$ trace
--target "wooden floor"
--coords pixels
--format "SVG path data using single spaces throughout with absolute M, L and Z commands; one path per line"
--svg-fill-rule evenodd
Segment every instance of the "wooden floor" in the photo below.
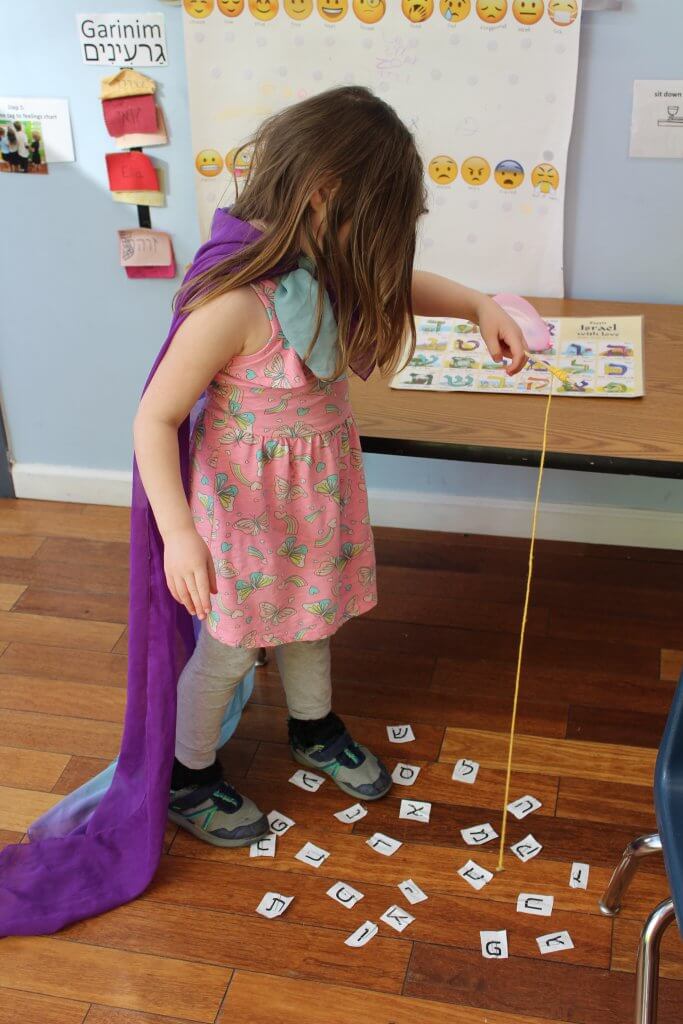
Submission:
M 296 820 L 272 861 L 213 848 L 169 827 L 166 853 L 153 885 L 139 901 L 50 937 L 4 939 L 0 944 L 0 1024 L 178 1024 L 189 1021 L 247 1024 L 296 1024 L 309 1019 L 334 1024 L 520 1024 L 559 1022 L 626 1024 L 632 1016 L 634 953 L 643 917 L 667 892 L 658 858 L 644 864 L 620 918 L 610 921 L 597 912 L 598 896 L 627 840 L 654 827 L 650 787 L 655 753 L 683 655 L 683 554 L 546 542 L 539 545 L 512 795 L 533 794 L 544 802 L 537 814 L 509 827 L 513 842 L 530 831 L 545 845 L 539 857 L 524 865 L 509 855 L 506 870 L 478 894 L 455 873 L 472 853 L 460 839 L 460 828 L 500 819 L 505 750 L 526 554 L 524 541 L 377 530 L 380 606 L 372 614 L 347 624 L 334 642 L 335 705 L 359 739 L 371 745 L 393 767 L 400 760 L 423 767 L 417 784 L 380 802 L 351 830 L 332 815 L 352 802 L 328 782 L 313 796 L 291 786 L 282 691 L 272 665 L 260 671 L 256 693 L 236 737 L 223 753 L 232 780 L 269 811 L 274 808 Z M 127 514 L 120 509 L 6 501 L 0 504 L 0 841 L 19 842 L 29 822 L 118 753 L 126 668 Z M 386 928 L 364 949 L 348 949 L 343 940 L 365 919 L 375 920 L 394 902 L 403 903 L 396 883 L 413 878 L 430 897 L 414 909 L 416 921 L 399 936 Z M 675 928 L 664 943 L 659 1024 L 683 1020 L 683 950 Z M 519 891 L 555 894 L 551 921 L 515 913 Z M 481 958 L 479 930 L 508 930 L 511 958 L 497 963 Z M 284 918 L 270 923 L 253 912 L 267 889 L 297 897 Z M 433 802 L 430 824 L 398 821 L 399 800 L 407 794 Z M 576 948 L 541 959 L 534 937 L 567 928 Z M 344 910 L 324 894 L 338 880 L 353 883 L 366 897 L 354 910 Z M 378 857 L 364 842 L 376 830 L 405 841 L 393 858 Z M 452 764 L 463 755 L 482 763 L 475 786 L 452 782 Z M 318 872 L 293 858 L 307 839 L 332 852 Z M 417 740 L 400 748 L 387 741 L 385 724 L 412 724 Z M 571 861 L 591 863 L 589 891 L 568 888 Z M 496 853 L 489 847 L 473 853 L 478 863 L 492 868 Z

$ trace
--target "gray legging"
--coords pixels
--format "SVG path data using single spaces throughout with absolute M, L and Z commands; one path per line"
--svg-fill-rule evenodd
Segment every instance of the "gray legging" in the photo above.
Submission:
M 258 648 L 230 647 L 214 638 L 203 623 L 195 651 L 179 678 L 175 751 L 177 759 L 189 768 L 201 769 L 214 763 L 223 715 L 238 684 L 257 659 Z M 290 715 L 294 718 L 311 720 L 325 717 L 331 709 L 331 682 L 329 638 L 319 640 L 294 642 L 275 647 L 275 655 L 285 692 Z

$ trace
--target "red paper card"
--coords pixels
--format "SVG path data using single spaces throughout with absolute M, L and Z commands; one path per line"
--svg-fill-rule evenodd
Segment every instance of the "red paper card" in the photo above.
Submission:
M 106 160 L 110 191 L 143 190 L 159 191 L 159 184 L 156 171 L 150 159 L 146 154 L 140 152 L 106 153 Z
M 105 121 L 109 134 L 114 137 L 118 137 L 128 133 L 154 133 L 157 129 L 157 114 L 155 100 L 153 95 L 136 95 L 102 101 L 103 112 Z
M 173 278 L 176 274 L 176 270 L 175 261 L 169 265 L 164 267 L 156 266 L 125 266 L 126 273 L 129 278 Z

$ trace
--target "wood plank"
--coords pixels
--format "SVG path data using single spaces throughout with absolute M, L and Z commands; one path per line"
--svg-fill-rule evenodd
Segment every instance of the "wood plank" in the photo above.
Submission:
M 27 643 L 59 644 L 66 647 L 107 652 L 111 650 L 123 632 L 122 625 L 103 622 L 90 622 L 45 615 L 32 615 L 15 612 L 0 611 L 0 640 L 17 641 Z
M 126 594 L 113 594 L 109 593 L 91 594 L 76 591 L 30 586 L 26 590 L 17 607 L 23 612 L 41 615 L 57 615 L 73 619 L 126 624 L 128 615 L 128 602 Z
M 678 682 L 680 676 L 683 671 L 683 650 L 663 649 L 661 653 L 660 678 L 674 682 Z
M 39 750 L 25 749 L 0 745 L 0 778 L 3 784 L 13 788 L 50 791 L 64 770 L 69 760 L 68 755 Z
M 124 715 L 126 694 L 122 688 L 55 680 L 47 687 L 44 680 L 28 676 L 0 675 L 0 708 L 57 715 L 63 715 L 94 720 L 121 723 Z
M 543 964 L 513 955 L 507 960 L 492 963 L 483 959 L 480 952 L 462 951 L 417 942 L 414 948 L 404 990 L 405 995 L 452 1003 L 464 1003 L 499 1012 L 548 1016 L 552 1019 L 569 1020 L 576 1024 L 622 1024 L 632 1018 L 634 1002 L 634 978 L 627 975 L 573 965 L 562 961 L 566 954 L 559 953 L 547 958 Z M 683 1017 L 683 983 L 663 979 L 660 988 L 659 1024 L 677 1024 Z
M 175 1016 L 171 1017 L 163 1015 L 143 1013 L 99 1005 L 92 1005 L 87 1018 L 87 1024 L 189 1024 L 186 1018 L 182 1019 Z
M 89 1009 L 88 1002 L 79 1002 L 69 999 L 56 999 L 33 993 L 7 989 L 0 989 L 0 1024 L 82 1024 Z
M 216 1024 L 267 1024 L 301 1024 L 302 1007 L 324 1007 L 324 1024 L 346 1024 L 350 1021 L 371 1022 L 375 1024 L 478 1024 L 549 1024 L 549 1018 L 536 1018 L 488 1011 L 469 1006 L 452 1006 L 432 1001 L 369 992 L 361 988 L 355 989 L 334 985 L 283 978 L 276 978 L 270 975 L 236 971 Z M 110 1024 L 98 1019 L 94 1024 Z
M 27 509 L 2 511 L 0 518 L 0 533 L 11 535 L 40 535 L 46 537 L 65 537 L 112 542 L 125 542 L 129 540 L 129 525 L 118 516 L 105 515 L 104 507 L 97 507 L 85 512 L 79 510 L 75 513 L 68 511 L 51 512 L 42 509 L 38 510 Z
M 24 789 L 14 788 L 2 785 L 0 789 L 0 829 L 23 833 L 32 822 L 57 803 L 59 798 L 51 794 Z
M 62 646 L 55 646 L 39 643 L 10 643 L 0 660 L 0 673 L 10 673 L 50 679 L 126 687 L 127 659 L 118 654 L 74 649 Z
M 48 537 L 44 541 L 37 556 L 37 561 L 49 563 L 78 563 L 82 565 L 97 566 L 107 570 L 107 574 L 113 569 L 123 569 L 127 574 L 129 563 L 129 544 L 125 542 L 108 542 L 80 538 L 74 539 L 63 537 Z
M 166 958 L 90 946 L 77 942 L 45 937 L 23 938 L 3 939 L 3 956 L 0 960 L 0 984 L 7 988 L 33 991 L 48 996 L 102 1003 L 171 1016 L 179 1014 L 191 1021 L 213 1022 L 231 975 L 227 968 L 199 963 L 188 963 L 182 958 Z
M 619 916 L 615 918 L 611 970 L 631 973 L 635 972 L 639 942 L 643 922 Z M 661 946 L 659 974 L 663 977 L 683 981 L 683 940 L 675 922 L 667 930 L 663 937 Z
M 658 749 L 666 721 L 666 715 L 647 714 L 619 708 L 604 709 L 572 705 L 569 709 L 567 724 L 566 738 L 585 741 L 626 745 Z
M 121 728 L 118 724 L 71 717 L 0 709 L 0 735 L 11 736 L 13 745 L 17 747 L 50 751 L 58 753 L 76 754 L 113 759 L 119 752 Z
M 18 831 L 13 831 L 5 829 L 0 829 L 0 850 L 9 845 L 15 845 L 21 843 L 25 833 Z
M 342 923 L 341 930 L 317 927 L 304 929 L 282 918 L 274 922 L 266 921 L 254 912 L 248 916 L 155 903 L 142 900 L 117 909 L 105 915 L 71 926 L 65 933 L 69 939 L 164 957 L 178 957 L 197 962 L 203 961 L 251 970 L 266 970 L 270 973 L 353 984 L 362 976 L 365 987 L 375 990 L 398 993 L 401 989 L 410 952 L 410 943 L 398 938 L 377 938 L 350 957 L 344 940 L 351 930 Z
M 571 778 L 560 779 L 556 813 L 558 817 L 620 824 L 632 831 L 633 838 L 642 833 L 648 833 L 657 830 L 651 786 L 636 786 L 619 783 Z
M 287 714 L 281 709 L 249 704 L 245 710 L 235 735 L 241 738 L 283 744 L 287 742 Z M 391 756 L 397 753 L 399 745 L 389 742 L 386 727 L 389 724 L 404 724 L 393 719 L 389 722 L 380 722 L 374 719 L 351 716 L 345 716 L 345 723 L 355 739 L 371 748 L 378 756 Z M 430 761 L 436 760 L 441 746 L 444 731 L 443 726 L 423 724 L 414 726 L 415 741 L 400 745 L 402 755 Z
M 489 696 L 482 687 L 471 688 L 458 682 L 447 690 L 433 691 L 427 679 L 420 687 L 420 699 L 416 703 L 415 690 L 417 678 L 413 677 L 413 687 L 401 689 L 394 682 L 389 672 L 384 672 L 378 667 L 373 675 L 369 670 L 366 678 L 355 683 L 338 680 L 333 665 L 334 706 L 337 713 L 343 716 L 351 715 L 382 719 L 386 722 L 406 721 L 437 725 L 457 724 L 462 727 L 474 727 L 502 731 L 509 729 L 511 710 L 512 683 L 505 696 Z M 564 737 L 568 710 L 567 703 L 521 699 L 517 715 L 520 731 L 541 735 Z M 282 707 L 287 703 L 279 677 L 265 675 L 258 679 L 253 698 L 254 703 Z M 367 678 L 373 678 L 373 686 L 368 686 Z
M 128 586 L 128 569 L 122 566 L 104 569 L 100 566 L 84 563 L 77 559 L 68 562 L 52 561 L 38 557 L 31 559 L 23 559 L 6 556 L 0 558 L 0 579 L 50 589 L 65 591 L 76 591 L 86 594 L 98 595 L 103 594 L 115 594 L 122 598 L 126 594 Z
M 515 741 L 514 763 L 517 771 L 541 772 L 545 770 L 554 775 L 630 783 L 636 785 L 651 785 L 653 776 L 656 751 L 629 746 L 566 740 L 559 741 L 541 737 L 518 734 Z M 453 762 L 461 757 L 469 757 L 493 767 L 504 768 L 507 761 L 508 738 L 502 734 L 480 730 L 447 728 L 439 760 Z
M 164 857 L 159 873 L 144 898 L 149 900 L 251 915 L 265 891 L 282 891 L 282 873 L 272 869 L 259 872 L 227 863 L 211 864 L 177 857 Z M 520 955 L 539 958 L 540 954 L 534 938 L 538 935 L 538 919 L 517 913 L 516 907 L 482 899 L 473 915 L 471 899 L 437 893 L 413 912 L 415 918 L 402 940 L 434 942 L 441 945 L 480 950 L 480 930 L 510 929 L 515 938 Z M 353 910 L 346 910 L 325 895 L 330 885 L 329 878 L 318 878 L 316 872 L 286 875 L 286 893 L 296 898 L 287 912 L 287 923 L 308 929 L 322 926 L 342 930 L 348 935 L 366 920 L 378 922 L 381 915 L 394 903 L 406 904 L 401 894 L 394 886 L 362 884 L 363 899 Z M 555 911 L 552 928 L 573 930 L 576 948 L 567 956 L 570 962 L 609 968 L 612 926 L 610 920 L 592 915 Z M 387 937 L 393 934 L 386 925 L 380 925 L 380 933 Z
M 128 656 L 128 629 L 126 628 L 117 643 L 112 650 L 112 654 Z
M 0 558 L 7 557 L 29 559 L 36 555 L 44 542 L 45 538 L 41 536 L 37 536 L 7 535 L 1 532 L 2 524 L 2 511 L 0 508 Z
M 637 617 L 630 617 L 620 614 L 611 615 L 604 613 L 595 612 L 578 615 L 567 615 L 566 610 L 551 610 L 548 615 L 546 635 L 553 638 L 572 639 L 582 643 L 591 638 L 600 640 L 607 646 L 620 644 L 625 636 L 629 639 L 628 643 L 659 648 L 679 643 L 681 639 L 680 619 L 668 620 L 663 617 L 657 619 Z
M 431 896 L 437 893 L 461 898 L 515 904 L 519 893 L 529 890 L 531 877 L 535 891 L 554 893 L 556 910 L 598 915 L 597 899 L 606 886 L 612 872 L 611 868 L 593 867 L 588 891 L 569 889 L 570 862 L 554 861 L 542 855 L 534 859 L 533 866 L 521 864 L 511 853 L 506 856 L 505 867 L 481 893 L 476 893 L 456 872 L 474 853 L 476 862 L 491 871 L 496 872 L 497 850 L 494 844 L 466 853 L 462 850 L 421 843 L 406 843 L 390 858 L 381 856 L 368 847 L 364 836 L 354 834 L 342 835 L 330 826 L 327 830 L 312 826 L 300 815 L 298 825 L 278 840 L 278 853 L 274 859 L 250 858 L 247 850 L 225 850 L 203 843 L 181 829 L 169 850 L 171 855 L 224 864 L 240 860 L 249 871 L 276 871 L 285 877 L 284 887 L 294 873 L 310 875 L 313 870 L 295 859 L 296 853 L 308 839 L 328 851 L 331 855 L 316 872 L 316 877 L 350 882 L 362 891 L 369 883 L 394 886 L 411 877 Z M 629 901 L 621 913 L 642 920 L 652 907 L 669 893 L 665 876 L 648 871 L 639 873 L 629 894 Z
M 26 587 L 20 584 L 12 583 L 0 583 L 0 610 L 10 611 L 25 591 Z

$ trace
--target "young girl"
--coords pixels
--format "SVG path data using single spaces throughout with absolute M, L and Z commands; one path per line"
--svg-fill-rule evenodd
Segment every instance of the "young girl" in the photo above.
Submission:
M 175 310 L 187 313 L 141 402 L 134 429 L 137 464 L 163 541 L 166 582 L 173 597 L 202 621 L 197 646 L 179 678 L 175 751 L 169 809 L 170 818 L 203 840 L 221 846 L 250 845 L 269 831 L 264 812 L 224 780 L 215 752 L 225 709 L 261 647 L 273 647 L 288 702 L 290 750 L 300 766 L 329 776 L 347 795 L 362 801 L 382 798 L 392 785 L 382 761 L 352 737 L 332 708 L 329 639 L 346 621 L 375 606 L 375 563 L 359 440 L 348 398 L 347 371 L 394 370 L 401 361 L 407 335 L 414 337 L 413 315 L 456 316 L 476 321 L 494 359 L 509 358 L 508 374 L 519 371 L 527 359 L 521 330 L 490 298 L 433 274 L 413 272 L 416 226 L 425 208 L 423 169 L 412 135 L 390 107 L 363 87 L 329 90 L 269 118 L 253 137 L 250 174 L 234 206 L 216 216 L 241 225 L 247 245 L 182 285 Z M 178 428 L 205 389 L 208 395 L 193 434 L 189 496 L 184 491 L 179 467 Z

